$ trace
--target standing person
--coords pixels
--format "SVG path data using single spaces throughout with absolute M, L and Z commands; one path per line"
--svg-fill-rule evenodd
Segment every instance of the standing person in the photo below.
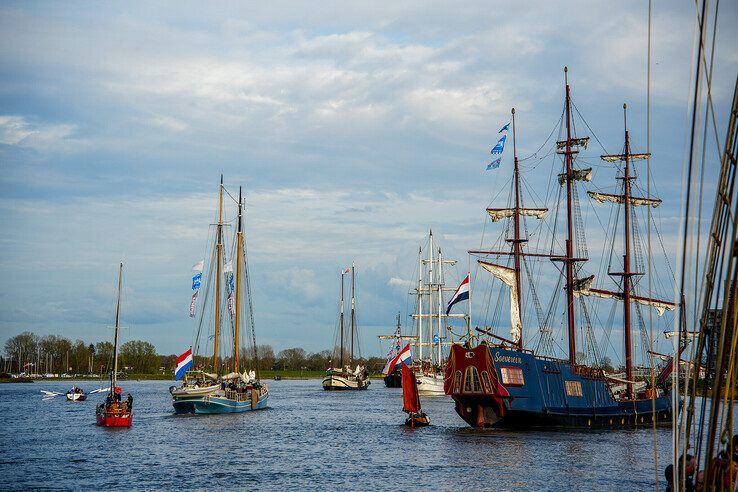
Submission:
M 133 402 L 133 398 L 131 394 L 129 392 L 127 395 L 127 401 L 129 412 L 132 408 Z
M 681 480 L 681 467 L 683 462 L 685 465 L 685 477 L 684 486 L 678 489 L 687 492 L 695 492 L 694 477 L 696 466 L 695 458 L 689 454 L 681 456 L 678 462 L 679 466 L 676 478 L 678 482 Z M 671 492 L 676 490 L 673 481 L 674 477 L 673 474 L 674 467 L 672 463 L 665 468 L 665 476 L 667 483 L 666 492 Z
M 710 476 L 710 483 L 706 484 L 709 490 L 734 490 L 738 485 L 738 433 L 731 438 L 725 450 L 721 451 L 715 459 L 709 464 L 711 473 Z

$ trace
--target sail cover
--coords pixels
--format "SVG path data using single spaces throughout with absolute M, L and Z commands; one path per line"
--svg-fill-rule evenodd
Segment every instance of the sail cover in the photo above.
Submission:
M 587 191 L 588 195 L 601 203 L 607 202 L 616 203 L 624 203 L 624 195 L 611 194 Z M 630 197 L 630 203 L 636 206 L 649 205 L 656 209 L 662 202 L 660 199 L 652 199 L 640 197 Z
M 604 161 L 609 162 L 623 161 L 627 158 L 625 154 L 620 154 L 616 155 L 601 155 L 601 159 Z M 652 154 L 648 153 L 638 153 L 634 154 L 629 154 L 628 156 L 630 160 L 643 159 L 647 159 Z
M 515 212 L 515 208 L 488 208 L 487 211 L 492 221 L 496 222 L 502 219 L 512 217 Z M 545 216 L 548 210 L 544 208 L 540 209 L 532 209 L 520 208 L 519 211 L 520 215 L 534 217 L 538 219 L 543 219 Z
M 589 137 L 581 137 L 579 138 L 572 138 L 570 141 L 571 146 L 580 146 L 585 149 L 586 149 L 589 141 Z M 565 149 L 567 142 L 567 140 L 563 140 L 561 141 L 557 141 L 556 145 L 558 150 Z
M 522 327 L 519 308 L 518 299 L 519 294 L 517 290 L 515 279 L 515 269 L 478 260 L 482 267 L 495 277 L 507 285 L 510 290 L 510 315 L 511 327 L 510 332 L 512 341 L 516 343 L 520 340 Z
M 592 286 L 595 276 L 593 275 L 577 281 L 574 285 L 574 295 L 577 296 L 581 295 L 592 296 L 609 299 L 623 300 L 623 294 L 619 292 L 615 292 L 599 289 L 592 288 Z M 676 304 L 671 302 L 632 295 L 630 298 L 632 302 L 647 306 L 653 307 L 657 312 L 658 316 L 662 316 L 666 310 L 672 311 L 676 308 Z
M 591 181 L 593 176 L 592 168 L 578 170 L 576 169 L 572 170 L 572 179 L 576 181 Z M 566 183 L 566 173 L 562 173 L 558 175 L 558 179 L 559 185 L 563 187 Z

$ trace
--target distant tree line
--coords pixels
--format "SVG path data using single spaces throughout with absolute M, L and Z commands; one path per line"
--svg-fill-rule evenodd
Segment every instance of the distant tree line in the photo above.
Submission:
M 75 341 L 56 335 L 38 336 L 30 332 L 24 332 L 7 340 L 4 346 L 4 356 L 0 366 L 1 372 L 35 374 L 94 374 L 107 373 L 112 366 L 113 344 L 107 341 L 89 345 L 79 339 Z M 256 369 L 258 360 L 258 368 L 279 371 L 323 371 L 334 365 L 339 365 L 338 349 L 310 353 L 299 347 L 285 349 L 275 354 L 271 345 L 258 345 L 255 352 L 253 348 L 241 348 L 239 364 L 241 371 Z M 158 374 L 174 371 L 178 354 L 158 355 L 154 345 L 147 341 L 131 340 L 122 344 L 119 349 L 119 370 L 139 374 Z M 371 372 L 380 372 L 385 362 L 382 357 L 353 358 L 353 367 L 360 363 Z M 196 367 L 212 370 L 212 358 L 208 356 L 195 356 Z M 223 358 L 221 370 L 228 370 L 232 365 L 232 358 Z M 344 353 L 344 364 L 348 365 L 349 355 Z

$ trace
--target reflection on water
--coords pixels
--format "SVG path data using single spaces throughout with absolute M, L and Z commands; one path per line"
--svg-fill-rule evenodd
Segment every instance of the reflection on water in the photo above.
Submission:
M 390 489 L 431 489 L 644 490 L 654 489 L 653 434 L 651 430 L 610 432 L 522 432 L 469 429 L 456 414 L 450 398 L 424 398 L 423 405 L 433 425 L 415 430 L 403 426 L 401 390 L 384 388 L 381 381 L 374 381 L 367 392 L 323 392 L 320 380 L 296 381 L 270 381 L 270 409 L 233 415 L 174 416 L 168 391 L 171 381 L 126 382 L 124 390 L 135 394 L 134 421 L 131 429 L 105 429 L 94 426 L 94 405 L 105 396 L 91 395 L 87 402 L 72 403 L 60 398 L 42 403 L 40 389 L 62 391 L 74 383 L 0 384 L 0 473 L 4 478 L 2 488 L 23 489 L 31 487 L 90 488 L 244 488 L 255 485 L 267 488 Z M 662 469 L 669 461 L 670 429 L 659 429 L 656 433 Z M 93 383 L 79 382 L 86 390 L 97 386 Z

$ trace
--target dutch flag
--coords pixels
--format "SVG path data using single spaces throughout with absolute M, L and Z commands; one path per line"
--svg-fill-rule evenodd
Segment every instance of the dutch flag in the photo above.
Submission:
M 410 348 L 410 344 L 407 344 L 396 356 L 388 361 L 383 371 L 385 375 L 389 374 L 395 367 L 399 366 L 403 361 L 409 368 L 412 364 L 412 357 Z
M 178 357 L 176 366 L 175 375 L 175 380 L 179 380 L 183 376 L 186 371 L 192 367 L 193 361 L 192 348 L 190 347 L 189 349 Z
M 469 275 L 468 274 L 461 283 L 448 303 L 446 313 L 448 315 L 452 307 L 456 304 L 464 300 L 468 300 L 470 295 Z

